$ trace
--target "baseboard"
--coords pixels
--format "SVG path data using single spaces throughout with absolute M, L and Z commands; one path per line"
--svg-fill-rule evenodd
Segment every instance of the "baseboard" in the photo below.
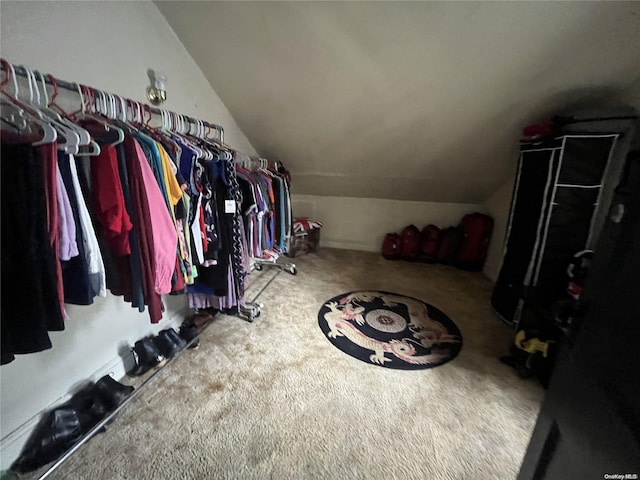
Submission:
M 377 252 L 381 250 L 379 246 L 368 245 L 361 242 L 348 241 L 342 240 L 335 240 L 323 239 L 321 238 L 319 247 L 353 250 L 362 251 L 373 252 Z

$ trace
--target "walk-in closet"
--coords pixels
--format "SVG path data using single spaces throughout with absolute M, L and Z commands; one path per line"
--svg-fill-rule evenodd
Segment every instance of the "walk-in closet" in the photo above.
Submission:
M 640 6 L 634 2 L 184 1 L 0 1 L 0 257 L 0 480 L 71 479 L 480 479 L 523 480 L 639 478 L 638 340 L 640 213 Z

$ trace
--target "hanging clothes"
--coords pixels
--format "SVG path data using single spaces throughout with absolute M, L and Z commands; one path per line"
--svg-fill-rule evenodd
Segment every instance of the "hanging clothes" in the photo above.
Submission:
M 80 226 L 83 232 L 84 250 L 85 258 L 88 269 L 90 283 L 94 296 L 106 297 L 106 285 L 105 270 L 100 249 L 90 215 L 84 198 L 79 176 L 76 162 L 74 157 L 69 155 L 69 164 L 71 176 L 71 181 L 76 195 L 79 220 Z
M 41 193 L 45 184 L 43 160 L 30 145 L 9 145 L 3 141 L 1 147 L 2 162 L 0 175 L 2 204 L 1 213 L 2 218 L 1 239 L 2 244 L 1 295 L 1 364 L 13 361 L 14 354 L 23 354 L 36 352 L 51 348 L 48 331 L 64 330 L 63 317 L 58 297 L 55 258 L 50 239 L 48 224 L 46 198 Z
M 58 233 L 59 239 L 58 252 L 60 261 L 67 261 L 79 254 L 76 238 L 76 229 L 70 202 L 57 162 L 53 156 L 55 163 L 56 185 L 56 195 L 59 208 L 58 215 Z M 64 298 L 62 293 L 61 297 Z
M 60 151 L 58 151 L 58 164 L 63 183 L 69 199 L 76 233 L 76 242 L 79 254 L 62 263 L 62 268 L 64 288 L 64 302 L 79 305 L 92 305 L 95 293 L 91 283 L 89 271 L 87 247 L 89 242 L 85 239 L 87 232 L 83 229 L 80 218 L 78 192 L 74 185 L 70 156 Z
M 250 170 L 242 166 L 237 166 L 239 184 L 243 195 L 241 207 L 249 252 L 253 258 L 274 258 L 287 251 L 291 236 L 292 220 L 288 172 L 283 168 L 279 169 L 258 167 Z
M 89 114 L 78 120 L 78 127 L 91 137 L 93 144 L 74 145 L 63 133 L 57 141 L 38 120 L 36 128 L 25 128 L 5 120 L 15 131 L 2 129 L 2 295 L 12 301 L 2 303 L 2 364 L 13 360 L 15 354 L 34 352 L 52 347 L 47 331 L 64 330 L 65 304 L 92 305 L 96 296 L 106 297 L 108 290 L 142 312 L 147 311 L 152 324 L 160 321 L 164 311 L 161 295 L 188 293 L 192 308 L 212 307 L 228 311 L 243 306 L 246 280 L 250 269 L 250 258 L 285 253 L 290 229 L 290 202 L 287 179 L 273 167 L 243 170 L 237 162 L 238 154 L 219 142 L 209 140 L 203 130 L 196 129 L 199 136 L 150 127 L 138 116 L 127 121 L 127 112 L 105 112 L 98 109 L 93 95 L 83 97 L 91 106 Z M 56 132 L 59 126 L 44 109 L 38 117 Z M 46 137 L 50 143 L 32 146 Z M 65 122 L 77 117 L 70 113 Z
M 91 165 L 92 187 L 94 211 L 97 219 L 103 228 L 105 239 L 112 253 L 117 256 L 125 256 L 130 255 L 131 251 L 129 235 L 133 226 L 126 208 L 122 184 L 119 171 L 117 154 L 114 146 L 107 145 L 102 147 L 100 154 L 92 158 Z
M 56 271 L 56 290 L 61 313 L 63 318 L 66 318 L 66 314 L 63 301 L 64 290 L 60 260 L 61 256 L 61 245 L 63 232 L 57 227 L 60 223 L 60 209 L 66 207 L 66 205 L 59 205 L 58 196 L 58 180 L 59 174 L 57 164 L 55 146 L 54 144 L 46 144 L 38 147 L 38 155 L 42 160 L 44 171 L 44 188 L 47 214 L 49 238 L 54 258 L 54 263 Z M 70 241 L 65 243 L 65 247 L 71 248 Z M 73 254 L 73 250 L 65 253 Z M 62 212 L 63 217 L 67 212 Z
M 162 317 L 163 307 L 160 296 L 155 290 L 156 286 L 155 245 L 152 238 L 151 222 L 149 204 L 144 185 L 142 169 L 143 160 L 140 147 L 132 137 L 128 137 L 124 142 L 128 176 L 130 183 L 132 203 L 135 221 L 138 228 L 141 274 L 144 302 L 149 307 L 149 315 L 152 323 L 158 323 Z

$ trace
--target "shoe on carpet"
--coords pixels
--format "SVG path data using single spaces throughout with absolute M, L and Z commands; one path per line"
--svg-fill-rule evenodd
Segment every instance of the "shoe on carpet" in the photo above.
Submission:
M 162 355 L 166 358 L 172 358 L 186 347 L 187 342 L 172 328 L 169 328 L 161 331 L 154 339 L 154 343 Z
M 189 348 L 192 349 L 197 349 L 200 343 L 198 331 L 197 327 L 189 322 L 185 321 L 180 328 L 180 337 L 184 339 L 188 343 L 192 342 Z
M 96 394 L 104 403 L 110 411 L 112 411 L 119 407 L 131 394 L 134 390 L 134 386 L 127 386 L 120 383 L 108 375 L 106 375 L 98 380 L 94 386 L 94 390 Z
M 47 413 L 41 422 L 30 437 L 17 460 L 11 465 L 11 470 L 21 473 L 33 471 L 57 459 L 83 436 L 82 426 L 77 411 L 69 404 L 65 404 Z
M 152 368 L 159 368 L 165 365 L 168 359 L 159 352 L 152 338 L 145 338 L 136 342 L 132 350 L 133 356 L 134 356 L 135 366 L 129 374 L 136 376 L 142 375 Z

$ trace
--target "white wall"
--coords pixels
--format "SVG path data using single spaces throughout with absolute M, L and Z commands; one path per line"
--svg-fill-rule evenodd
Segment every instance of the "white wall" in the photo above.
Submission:
M 511 179 L 505 183 L 485 201 L 482 207 L 485 213 L 486 213 L 494 218 L 494 229 L 489 248 L 488 256 L 483 270 L 485 274 L 494 281 L 497 279 L 502 262 L 503 250 L 503 245 L 505 237 L 512 195 L 514 179 Z
M 403 227 L 413 223 L 420 229 L 430 223 L 442 228 L 458 224 L 464 214 L 482 210 L 481 206 L 472 204 L 423 202 L 365 198 L 301 195 L 293 194 L 292 199 L 294 216 L 306 216 L 324 223 L 321 233 L 319 246 L 369 251 L 380 251 L 385 234 L 392 232 L 400 233 Z M 295 176 L 293 180 L 295 188 Z
M 168 97 L 165 108 L 220 124 L 225 128 L 225 141 L 248 154 L 256 154 L 253 148 L 154 4 L 147 2 L 13 2 L 1 1 L 0 5 L 1 27 L 1 56 L 11 62 L 28 66 L 69 81 L 76 81 L 141 101 L 145 100 L 148 67 L 165 72 L 168 77 Z M 39 413 L 83 381 L 113 372 L 117 378 L 124 374 L 122 355 L 127 355 L 128 346 L 144 336 L 180 323 L 187 311 L 186 297 L 165 297 L 167 313 L 160 324 L 152 326 L 146 313 L 140 314 L 120 299 L 110 295 L 105 299 L 97 298 L 95 304 L 89 307 L 69 306 L 65 332 L 51 332 L 53 349 L 35 354 L 18 356 L 14 362 L 0 368 L 1 403 L 0 428 L 0 468 L 7 468 L 20 450 Z

